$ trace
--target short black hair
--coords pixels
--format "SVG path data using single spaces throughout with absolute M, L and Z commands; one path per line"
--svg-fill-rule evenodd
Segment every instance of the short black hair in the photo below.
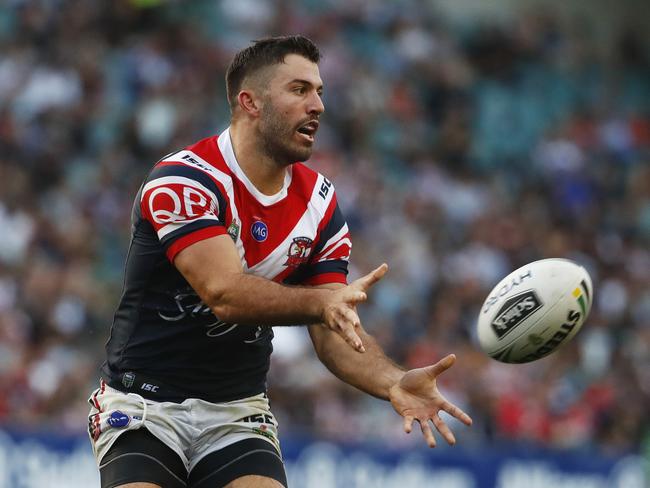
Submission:
M 306 37 L 299 35 L 290 36 L 270 37 L 253 41 L 252 45 L 238 52 L 234 57 L 226 71 L 226 86 L 228 101 L 232 111 L 237 105 L 237 96 L 245 79 L 254 73 L 265 67 L 284 62 L 286 56 L 290 54 L 297 54 L 317 64 L 320 60 L 320 52 L 314 43 Z

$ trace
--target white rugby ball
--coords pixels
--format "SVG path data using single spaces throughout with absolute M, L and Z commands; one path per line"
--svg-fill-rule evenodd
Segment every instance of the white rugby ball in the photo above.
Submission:
M 479 313 L 478 322 L 478 340 L 483 351 L 496 360 L 507 363 L 522 363 L 537 360 L 551 353 L 572 339 L 582 326 L 590 311 L 593 298 L 592 279 L 583 267 L 567 259 L 552 258 L 535 261 L 512 272 L 497 284 L 487 297 Z

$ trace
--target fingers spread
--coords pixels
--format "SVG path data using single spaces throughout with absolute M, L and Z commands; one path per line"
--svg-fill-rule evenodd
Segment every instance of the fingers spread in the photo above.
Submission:
M 446 401 L 441 405 L 440 409 L 446 412 L 456 418 L 462 422 L 466 425 L 472 425 L 472 421 L 471 417 L 458 407 L 447 401 Z
M 403 425 L 404 429 L 404 430 L 407 434 L 411 432 L 412 430 L 412 425 L 414 420 L 413 416 L 408 415 L 404 417 Z
M 345 324 L 354 330 L 360 327 L 360 320 L 356 312 L 350 309 L 342 309 L 342 317 Z
M 457 442 L 453 434 L 445 422 L 441 419 L 439 415 L 435 414 L 432 418 L 432 420 L 437 429 L 440 433 L 450 445 L 453 445 Z
M 373 285 L 381 279 L 386 273 L 388 269 L 387 264 L 383 263 L 383 264 L 371 272 L 361 278 L 357 279 L 353 284 L 365 291 L 369 289 Z
M 429 447 L 433 448 L 436 447 L 436 441 L 434 436 L 430 425 L 428 419 L 423 420 L 417 419 L 420 424 L 423 435 Z
M 433 365 L 426 367 L 425 369 L 427 373 L 431 378 L 435 378 L 448 369 L 455 363 L 456 357 L 454 354 L 450 354 L 445 357 Z
M 355 349 L 360 352 L 366 352 L 361 339 L 355 330 L 361 325 L 357 314 L 350 310 L 343 309 L 339 317 L 336 325 L 338 329 L 335 331 L 344 338 L 348 344 L 349 344 Z
M 363 291 L 355 289 L 351 284 L 341 291 L 341 301 L 345 303 L 349 307 L 353 307 L 362 302 L 367 301 L 367 294 Z
M 367 299 L 367 294 L 361 291 L 357 291 L 352 294 L 352 295 L 349 301 L 349 303 L 355 304 L 366 301 Z

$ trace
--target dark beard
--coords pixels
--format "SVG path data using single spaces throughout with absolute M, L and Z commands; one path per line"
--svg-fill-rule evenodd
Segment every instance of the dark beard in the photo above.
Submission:
M 312 153 L 312 147 L 301 147 L 296 144 L 291 144 L 296 128 L 290 126 L 277 114 L 279 113 L 271 103 L 267 102 L 268 109 L 265 111 L 261 121 L 259 132 L 260 139 L 263 151 L 274 161 L 279 165 L 286 166 L 298 162 L 302 162 L 308 160 Z

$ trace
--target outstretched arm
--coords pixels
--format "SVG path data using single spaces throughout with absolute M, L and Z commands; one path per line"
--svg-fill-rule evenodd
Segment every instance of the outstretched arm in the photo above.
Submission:
M 356 330 L 364 344 L 366 351 L 362 356 L 353 350 L 346 351 L 338 337 L 329 330 L 318 323 L 309 327 L 309 333 L 320 361 L 335 375 L 343 381 L 371 395 L 383 400 L 389 400 L 389 393 L 392 386 L 400 381 L 405 371 L 393 362 L 386 356 L 376 340 L 361 327 Z
M 351 284 L 335 290 L 306 287 L 289 287 L 243 272 L 240 258 L 230 236 L 225 234 L 197 242 L 179 252 L 174 259 L 174 264 L 205 304 L 209 306 L 218 318 L 228 323 L 279 325 L 298 325 L 321 322 L 359 352 L 364 352 L 364 346 L 356 331 L 359 321 L 355 308 L 355 304 L 366 300 L 368 287 L 375 282 L 366 277 L 362 278 Z
M 375 340 L 359 325 L 357 331 L 366 348 L 366 354 L 359 354 L 345 345 L 340 337 L 321 325 L 312 325 L 309 329 L 318 357 L 329 370 L 343 381 L 378 398 L 390 401 L 394 408 L 404 419 L 404 429 L 407 433 L 411 432 L 413 420 L 417 420 L 427 443 L 431 448 L 437 445 L 429 422 L 433 423 L 437 429 L 449 444 L 455 444 L 455 438 L 449 428 L 439 415 L 441 409 L 467 425 L 471 425 L 472 419 L 459 408 L 448 401 L 438 390 L 436 380 L 439 375 L 453 365 L 456 356 L 450 354 L 434 365 L 407 371 L 403 370 L 389 359 Z M 326 285 L 330 288 L 339 287 L 343 285 Z

